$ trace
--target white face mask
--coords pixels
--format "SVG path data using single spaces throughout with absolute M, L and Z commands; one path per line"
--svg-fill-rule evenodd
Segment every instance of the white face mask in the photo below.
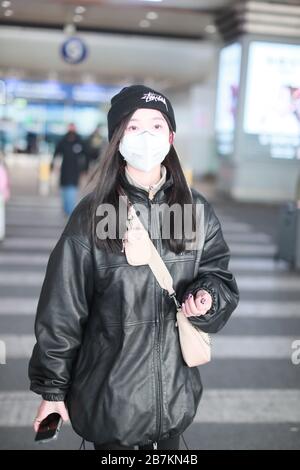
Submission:
M 144 131 L 137 134 L 125 134 L 120 142 L 119 149 L 120 152 L 126 161 L 133 167 L 142 171 L 149 171 L 164 160 L 170 149 L 170 145 L 168 136 L 164 134 L 152 134 L 148 131 Z

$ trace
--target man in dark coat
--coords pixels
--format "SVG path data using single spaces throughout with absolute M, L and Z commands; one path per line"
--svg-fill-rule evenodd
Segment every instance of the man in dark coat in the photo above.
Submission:
M 72 122 L 68 127 L 67 133 L 63 137 L 58 143 L 55 150 L 51 164 L 51 171 L 53 168 L 55 159 L 59 154 L 62 158 L 62 162 L 60 172 L 60 184 L 62 192 L 63 208 L 66 215 L 69 216 L 72 212 L 77 202 L 80 174 L 87 170 L 88 162 L 84 150 L 83 142 L 76 129 L 75 125 Z

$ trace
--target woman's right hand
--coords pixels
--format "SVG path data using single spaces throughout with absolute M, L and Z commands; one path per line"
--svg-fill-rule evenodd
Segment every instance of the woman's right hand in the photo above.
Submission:
M 62 401 L 50 401 L 42 400 L 42 401 L 38 409 L 36 418 L 35 418 L 33 426 L 36 433 L 38 429 L 40 422 L 44 420 L 46 417 L 52 413 L 58 413 L 62 418 L 64 422 L 69 420 L 69 415 L 66 407 L 64 402 Z

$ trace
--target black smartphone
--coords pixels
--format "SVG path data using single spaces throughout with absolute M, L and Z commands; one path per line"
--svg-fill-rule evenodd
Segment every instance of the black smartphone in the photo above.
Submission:
M 41 443 L 47 442 L 54 439 L 57 439 L 62 423 L 62 419 L 60 415 L 57 413 L 50 413 L 40 424 L 38 430 L 35 437 L 35 441 Z

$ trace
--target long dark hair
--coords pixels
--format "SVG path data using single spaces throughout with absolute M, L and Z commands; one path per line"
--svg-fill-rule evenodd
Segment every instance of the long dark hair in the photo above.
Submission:
M 100 204 L 107 203 L 112 204 L 116 211 L 116 220 L 118 220 L 119 195 L 118 190 L 119 183 L 118 178 L 119 174 L 125 171 L 126 162 L 118 151 L 120 141 L 134 112 L 124 118 L 116 129 L 102 156 L 98 166 L 94 171 L 89 181 L 92 186 L 91 194 L 90 217 L 91 228 L 93 240 L 97 248 L 103 248 L 111 252 L 120 252 L 122 245 L 122 238 L 124 234 L 120 232 L 120 228 L 117 223 L 116 232 L 116 238 L 107 238 L 104 240 L 97 237 L 96 230 L 97 223 L 100 219 L 96 217 L 96 212 L 97 208 Z M 192 204 L 192 230 L 195 230 L 196 225 L 195 218 L 195 210 L 190 191 L 188 186 L 177 154 L 173 145 L 171 145 L 170 151 L 163 161 L 163 164 L 173 177 L 173 185 L 166 190 L 167 198 L 166 203 L 170 206 L 176 203 L 180 205 L 182 209 L 181 213 L 183 214 L 184 204 Z M 170 239 L 162 239 L 167 243 L 170 250 L 177 254 L 184 251 L 186 246 L 186 240 L 184 237 L 184 231 L 182 230 L 182 238 L 174 238 L 174 221 L 171 217 L 170 224 Z M 173 131 L 168 117 L 164 115 L 169 127 L 170 131 Z M 182 218 L 182 228 L 183 226 L 183 216 Z

